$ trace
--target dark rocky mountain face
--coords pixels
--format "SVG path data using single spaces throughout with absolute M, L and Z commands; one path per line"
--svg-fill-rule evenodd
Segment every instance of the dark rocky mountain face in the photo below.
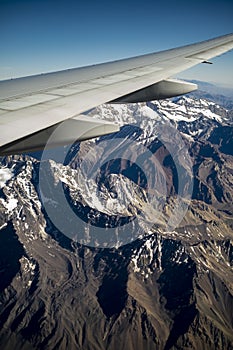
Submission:
M 186 97 L 168 101 L 131 105 L 104 105 L 90 112 L 92 116 L 132 124 L 122 127 L 118 134 L 72 146 L 66 153 L 63 164 L 42 155 L 40 161 L 30 156 L 14 156 L 1 158 L 0 177 L 0 349 L 167 349 L 233 349 L 233 343 L 233 193 L 232 112 L 207 100 Z

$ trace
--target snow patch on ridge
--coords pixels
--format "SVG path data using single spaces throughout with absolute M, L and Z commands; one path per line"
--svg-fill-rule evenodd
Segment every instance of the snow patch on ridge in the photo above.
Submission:
M 11 179 L 13 177 L 13 173 L 11 169 L 7 168 L 0 168 L 0 188 L 2 188 L 6 185 L 7 181 Z

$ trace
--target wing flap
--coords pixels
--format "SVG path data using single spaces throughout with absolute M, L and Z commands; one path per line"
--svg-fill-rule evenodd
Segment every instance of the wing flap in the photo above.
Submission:
M 227 51 L 233 48 L 233 34 L 203 42 L 161 52 L 104 64 L 54 73 L 0 82 L 0 147 L 61 122 L 80 114 L 100 104 L 114 100 L 167 79 L 172 76 L 201 62 Z
M 214 48 L 208 50 L 204 50 L 195 54 L 188 56 L 187 57 L 187 58 L 191 58 L 198 59 L 201 61 L 207 60 L 213 57 L 219 56 L 220 55 L 232 49 L 233 49 L 233 44 L 231 43 L 226 44 L 221 46 L 218 46 Z
M 52 126 L 43 130 L 6 145 L 0 149 L 0 156 L 7 155 L 18 153 L 30 152 L 38 150 L 43 149 L 46 145 L 50 147 L 54 147 L 72 144 L 76 142 L 98 137 L 119 131 L 120 128 L 118 124 L 95 119 L 88 117 L 84 115 L 80 115 L 75 117 L 58 124 Z
M 187 82 L 175 79 L 166 79 L 150 86 L 114 100 L 109 103 L 133 103 L 144 102 L 172 97 L 181 95 L 197 90 L 197 85 L 192 83 Z

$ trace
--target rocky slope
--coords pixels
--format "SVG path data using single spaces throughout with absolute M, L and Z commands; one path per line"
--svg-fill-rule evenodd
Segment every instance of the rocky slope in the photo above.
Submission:
M 233 345 L 233 244 L 233 197 L 232 112 L 211 101 L 182 97 L 174 100 L 135 105 L 106 105 L 89 112 L 94 117 L 116 120 L 123 125 L 118 134 L 75 145 L 67 151 L 64 165 L 43 156 L 41 161 L 29 156 L 14 156 L 1 159 L 0 178 L 0 290 L 0 349 L 148 349 L 231 349 Z M 69 206 L 64 206 L 64 197 Z

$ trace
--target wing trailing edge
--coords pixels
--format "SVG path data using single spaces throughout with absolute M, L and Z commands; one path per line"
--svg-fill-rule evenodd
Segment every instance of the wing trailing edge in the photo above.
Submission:
M 197 90 L 198 88 L 197 84 L 190 83 L 188 82 L 175 79 L 166 79 L 142 89 L 126 95 L 117 99 L 112 101 L 111 103 L 129 103 L 146 102 L 154 100 L 164 99 L 181 95 Z
M 67 123 L 67 129 L 73 129 L 70 124 L 75 122 L 75 117 L 101 104 L 111 101 L 123 103 L 145 101 L 170 97 L 179 95 L 195 90 L 196 86 L 188 83 L 171 80 L 170 78 L 200 63 L 209 63 L 210 59 L 233 49 L 233 34 L 228 34 L 220 37 L 181 47 L 127 59 L 63 71 L 34 76 L 15 79 L 0 82 L 0 152 L 7 149 L 16 152 L 29 146 L 37 148 L 46 138 L 52 135 L 56 127 L 66 120 L 72 120 Z M 90 124 L 82 135 L 82 139 L 103 135 L 103 129 L 110 131 L 110 125 L 94 126 Z M 78 129 L 77 122 L 74 129 Z M 21 146 L 16 146 L 17 142 Z
M 67 145 L 72 144 L 76 142 L 82 141 L 106 135 L 119 131 L 120 128 L 118 124 L 100 120 L 88 117 L 85 115 L 80 115 L 73 118 L 69 119 L 50 127 L 26 137 L 11 143 L 5 146 L 0 148 L 0 156 L 22 153 L 31 152 L 43 149 L 45 146 L 50 147 L 55 147 Z

